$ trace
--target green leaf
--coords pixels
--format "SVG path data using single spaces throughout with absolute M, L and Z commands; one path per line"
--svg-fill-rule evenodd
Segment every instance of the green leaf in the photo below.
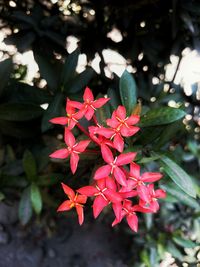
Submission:
M 23 158 L 23 167 L 27 177 L 30 181 L 36 180 L 35 179 L 37 175 L 37 171 L 36 162 L 34 158 L 32 153 L 28 150 L 27 149 L 24 153 Z
M 0 194 L 0 201 L 4 200 L 5 196 L 1 191 Z
M 169 107 L 161 107 L 163 108 L 158 108 L 150 110 L 145 114 L 142 116 L 139 125 L 141 127 L 145 127 L 152 126 L 163 125 L 171 123 L 180 119 L 184 117 L 186 113 L 183 110 L 175 108 Z
M 68 55 L 63 66 L 62 72 L 61 75 L 61 85 L 65 87 L 65 86 L 70 80 L 74 78 L 76 68 L 78 61 L 79 53 L 80 55 L 79 49 L 76 49 L 75 51 Z
M 194 248 L 198 245 L 196 243 L 191 241 L 192 240 L 187 240 L 180 237 L 174 237 L 172 238 L 175 243 L 180 246 L 184 248 Z
M 194 199 L 188 195 L 186 194 L 175 185 L 161 185 L 161 189 L 162 188 L 167 192 L 167 196 L 172 196 L 172 201 L 173 203 L 175 199 L 176 202 L 180 202 L 187 206 L 188 206 L 195 210 L 200 211 L 200 206 L 198 202 Z M 164 199 L 169 202 L 170 199 Z
M 126 108 L 128 116 L 129 114 L 130 116 L 132 112 L 134 107 L 137 102 L 137 87 L 135 81 L 133 77 L 129 72 L 125 70 L 120 79 L 120 94 L 122 103 Z
M 14 121 L 27 121 L 40 117 L 43 113 L 43 109 L 38 106 L 30 104 L 9 103 L 5 103 L 0 105 L 0 118 L 1 120 Z
M 30 186 L 23 191 L 22 196 L 20 200 L 19 207 L 19 218 L 22 224 L 22 225 L 26 225 L 30 220 L 32 215 L 32 208 L 30 196 L 30 191 L 31 193 Z
M 55 63 L 54 65 L 50 60 L 43 56 L 36 54 L 34 54 L 35 59 L 38 64 L 40 73 L 42 78 L 44 78 L 47 82 L 48 86 L 53 90 L 51 91 L 56 91 L 59 83 L 59 78 L 56 67 L 57 67 Z
M 79 92 L 80 91 L 87 85 L 94 75 L 95 72 L 94 71 L 92 68 L 88 67 L 88 68 L 75 77 L 73 81 L 68 84 L 66 84 L 65 89 L 69 94 L 74 94 Z
M 178 165 L 172 160 L 166 156 L 164 155 L 160 155 L 160 163 L 162 167 L 163 167 L 165 172 L 184 192 L 191 196 L 195 198 L 196 196 L 196 190 L 193 182 L 190 176 Z M 154 156 L 158 155 L 157 153 L 153 153 Z
M 172 256 L 176 258 L 182 262 L 183 258 L 183 255 L 180 251 L 173 243 L 169 241 L 167 246 L 167 250 L 171 255 L 172 253 Z
M 0 85 L 0 95 L 2 94 L 3 90 L 7 84 L 9 80 L 12 70 L 13 65 L 12 64 L 12 60 L 13 59 L 9 58 L 1 62 L 0 63 L 0 82 L 1 80 Z
M 42 119 L 42 123 L 41 128 L 42 128 L 42 132 L 44 132 L 48 130 L 54 126 L 48 121 L 53 118 L 61 115 L 62 105 L 63 99 L 63 95 L 60 93 L 59 93 L 53 98 L 52 102 L 49 105 L 47 109 L 44 113 L 44 115 Z
M 31 200 L 32 206 L 34 210 L 37 213 L 35 214 L 40 214 L 40 213 L 42 209 L 42 200 L 40 191 L 38 186 L 34 183 L 32 183 L 31 186 Z
M 113 109 L 113 110 L 117 109 L 118 106 L 121 105 L 120 97 L 119 94 L 118 90 L 116 90 L 113 88 L 109 88 L 107 92 L 107 94 L 110 99 L 109 103 L 110 103 Z

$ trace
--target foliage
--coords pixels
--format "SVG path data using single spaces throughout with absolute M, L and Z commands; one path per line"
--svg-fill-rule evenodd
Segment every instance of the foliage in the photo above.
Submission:
M 28 68 L 15 62 L 15 56 L 10 55 L 6 50 L 2 50 L 3 59 L 0 63 L 0 133 L 1 137 L 0 156 L 0 201 L 19 201 L 19 218 L 22 224 L 33 222 L 35 217 L 42 217 L 48 212 L 55 216 L 54 212 L 63 198 L 59 183 L 66 182 L 73 188 L 80 188 L 88 183 L 88 175 L 95 164 L 99 164 L 99 155 L 93 154 L 81 155 L 78 170 L 72 178 L 68 159 L 64 162 L 49 159 L 49 154 L 56 149 L 62 149 L 62 127 L 53 125 L 49 122 L 53 117 L 66 116 L 65 107 L 67 97 L 77 102 L 82 99 L 83 91 L 88 84 L 93 89 L 95 97 L 100 98 L 106 94 L 111 100 L 107 105 L 96 111 L 97 120 L 105 127 L 105 118 L 110 118 L 113 111 L 123 103 L 129 114 L 140 115 L 140 131 L 125 142 L 125 152 L 140 151 L 135 161 L 142 166 L 142 172 L 152 172 L 159 169 L 165 176 L 158 183 L 163 190 L 167 191 L 167 198 L 162 200 L 160 214 L 147 214 L 140 218 L 140 229 L 138 235 L 133 235 L 123 223 L 117 228 L 127 240 L 130 266 L 158 266 L 169 251 L 179 266 L 183 261 L 194 265 L 197 261 L 200 223 L 199 212 L 200 187 L 198 178 L 200 157 L 198 126 L 198 101 L 195 96 L 197 89 L 196 83 L 192 88 L 193 94 L 189 96 L 185 94 L 183 88 L 174 83 L 184 48 L 199 49 L 198 39 L 200 8 L 199 1 L 164 1 L 157 0 L 145 1 L 87 1 L 71 0 L 66 8 L 61 1 L 41 1 L 14 0 L 5 2 L 0 8 L 3 28 L 10 32 L 4 40 L 7 45 L 12 44 L 22 53 L 31 49 L 39 68 L 39 73 L 30 84 L 26 80 Z M 126 60 L 126 70 L 120 78 L 114 73 L 108 77 L 107 72 L 109 65 L 105 61 L 103 54 L 104 49 L 112 49 L 119 52 Z M 170 81 L 166 79 L 166 68 L 172 54 L 179 56 L 178 64 Z M 71 53 L 66 51 L 66 38 L 72 35 L 79 39 L 78 48 Z M 77 72 L 77 65 L 81 54 L 88 55 L 85 70 Z M 101 60 L 99 65 L 100 73 L 94 72 L 91 62 L 97 52 Z M 120 31 L 123 40 L 117 42 L 108 36 L 114 28 Z M 78 140 L 83 140 L 85 136 L 76 128 L 73 133 Z M 110 213 L 105 209 L 101 217 L 110 218 Z M 170 99 L 176 103 L 176 107 L 167 106 Z M 88 122 L 84 120 L 80 122 L 84 128 L 88 128 Z M 184 116 L 189 113 L 194 119 L 187 121 Z M 152 83 L 153 76 L 159 80 L 157 84 Z M 47 85 L 41 85 L 44 79 Z M 90 214 L 86 208 L 86 214 Z

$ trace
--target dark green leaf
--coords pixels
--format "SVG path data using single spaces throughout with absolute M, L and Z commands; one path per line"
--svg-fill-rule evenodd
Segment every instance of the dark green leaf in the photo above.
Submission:
M 1 62 L 0 63 L 0 82 L 1 80 L 0 85 L 0 96 L 2 93 L 4 88 L 7 84 L 9 80 L 11 74 L 12 68 L 12 60 L 13 59 L 9 58 Z
M 180 237 L 174 237 L 172 238 L 175 243 L 180 246 L 184 248 L 194 248 L 198 245 L 190 240 L 187 240 Z
M 87 69 L 75 77 L 73 81 L 68 84 L 66 84 L 65 89 L 69 94 L 74 94 L 82 90 L 89 82 L 92 78 L 95 72 L 94 71 L 92 68 L 88 67 L 89 68 L 85 68 Z
M 58 73 L 56 73 L 56 65 L 52 63 L 51 62 L 51 61 L 43 56 L 35 54 L 34 56 L 36 61 L 38 64 L 40 73 L 42 78 L 44 78 L 47 82 L 48 86 L 52 89 L 50 90 L 56 91 L 58 87 L 58 79 L 59 81 Z
M 107 92 L 107 94 L 110 99 L 109 103 L 110 103 L 113 109 L 113 110 L 117 109 L 118 106 L 122 104 L 121 103 L 119 93 L 116 89 L 110 88 L 109 88 Z
M 43 109 L 38 106 L 29 104 L 10 103 L 0 104 L 0 118 L 1 120 L 14 121 L 26 121 L 31 120 L 37 118 L 41 116 L 43 112 Z
M 51 119 L 58 116 L 61 116 L 62 105 L 63 99 L 63 95 L 59 93 L 54 97 L 52 101 L 49 105 L 47 109 L 44 113 L 44 115 L 42 119 L 42 131 L 44 132 L 48 130 L 53 127 L 51 123 L 48 121 Z
M 168 242 L 167 249 L 167 250 L 171 255 L 172 253 L 172 256 L 178 259 L 182 262 L 183 258 L 183 255 L 180 251 L 172 242 Z
M 134 107 L 137 102 L 137 87 L 135 81 L 133 77 L 129 72 L 125 70 L 120 79 L 120 94 L 122 103 L 126 108 L 128 116 L 129 114 L 130 116 L 132 112 Z
M 68 82 L 74 78 L 76 67 L 78 62 L 79 52 L 80 54 L 79 49 L 76 49 L 73 53 L 69 54 L 64 63 L 61 75 L 61 85 L 65 87 L 65 86 Z
M 171 123 L 180 119 L 184 117 L 186 113 L 183 110 L 175 108 L 169 107 L 163 107 L 161 108 L 153 109 L 149 111 L 144 115 L 141 118 L 139 125 L 141 127 L 155 126 L 159 125 L 163 125 Z
M 196 196 L 196 190 L 193 182 L 190 176 L 178 165 L 172 160 L 166 156 L 164 155 L 160 155 L 160 163 L 164 170 L 173 181 L 186 193 L 191 196 L 195 198 Z M 155 156 L 158 155 L 156 152 Z
M 37 213 L 35 214 L 40 214 L 40 213 L 42 209 L 42 200 L 40 191 L 38 186 L 34 183 L 32 183 L 31 186 L 31 200 L 32 206 L 34 210 Z
M 198 211 L 200 210 L 200 206 L 198 202 L 194 199 L 188 195 L 186 194 L 175 185 L 161 185 L 161 186 L 167 193 L 167 197 L 169 194 L 169 197 L 172 196 L 172 201 L 173 203 L 175 199 L 176 202 L 180 202 L 187 206 L 191 207 L 191 208 L 196 210 Z M 168 201 L 168 199 L 165 200 Z
M 23 158 L 23 167 L 25 172 L 28 179 L 32 181 L 36 179 L 37 173 L 36 161 L 35 160 L 32 153 L 28 150 L 27 149 L 24 153 Z
M 29 186 L 28 188 L 25 189 L 22 194 L 19 205 L 19 218 L 22 224 L 22 225 L 26 225 L 30 220 L 32 215 L 32 208 L 30 195 L 31 191 Z

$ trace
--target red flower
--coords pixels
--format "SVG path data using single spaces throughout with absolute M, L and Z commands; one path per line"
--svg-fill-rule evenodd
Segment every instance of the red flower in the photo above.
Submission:
M 164 190 L 160 189 L 154 190 L 154 184 L 150 184 L 146 186 L 146 187 L 148 191 L 148 195 L 146 195 L 143 199 L 143 195 L 141 193 L 140 198 L 139 205 L 144 208 L 148 209 L 153 212 L 157 212 L 159 209 L 159 205 L 157 199 L 160 198 L 165 198 L 166 196 L 166 194 Z
M 86 88 L 83 97 L 84 103 L 75 102 L 72 105 L 77 108 L 84 112 L 84 116 L 85 116 L 87 120 L 91 120 L 91 119 L 93 116 L 96 109 L 101 107 L 105 104 L 111 99 L 107 98 L 100 98 L 96 100 L 94 100 L 94 97 L 92 92 L 87 86 Z M 81 104 L 81 106 L 77 106 Z
M 101 167 L 95 172 L 94 179 L 96 180 L 109 176 L 109 174 L 113 174 L 116 180 L 120 185 L 125 186 L 126 186 L 127 183 L 125 174 L 120 167 L 121 166 L 128 164 L 133 161 L 134 157 L 135 159 L 136 154 L 135 152 L 131 152 L 124 154 L 119 155 L 119 156 L 114 158 L 112 153 L 110 149 L 105 145 L 101 145 L 101 150 L 102 156 L 105 162 L 108 163 L 108 164 Z
M 76 193 L 69 187 L 63 183 L 62 182 L 62 186 L 65 193 L 68 196 L 69 200 L 64 201 L 58 208 L 57 210 L 58 212 L 71 210 L 73 207 L 76 208 L 76 211 L 78 215 L 79 224 L 82 225 L 83 221 L 84 221 L 83 204 L 85 204 L 87 200 L 87 196 L 83 195 L 74 194 Z
M 122 188 L 120 191 L 123 192 L 131 191 L 132 189 L 136 188 L 139 195 L 142 199 L 148 202 L 149 198 L 149 189 L 146 187 L 145 182 L 154 182 L 162 178 L 162 174 L 158 172 L 146 172 L 141 175 L 140 174 L 140 166 L 137 164 L 133 162 L 131 163 L 130 164 L 130 171 L 128 174 L 127 186 Z
M 76 124 L 77 124 L 79 119 L 81 119 L 84 115 L 85 114 L 81 111 L 77 112 L 76 111 L 75 107 L 73 107 L 74 103 L 76 103 L 75 101 L 70 101 L 72 100 L 67 99 L 66 106 L 66 117 L 57 117 L 50 120 L 50 122 L 54 124 L 67 125 L 69 129 L 73 129 Z M 78 105 L 78 103 L 76 106 L 77 108 L 81 108 L 82 106 L 82 104 Z
M 103 136 L 99 135 L 98 134 L 98 138 L 96 135 L 98 130 L 99 129 L 103 127 L 100 125 L 96 125 L 98 126 L 90 126 L 89 128 L 89 132 L 92 139 L 96 141 L 96 143 L 100 144 L 98 145 L 102 145 L 104 144 L 109 146 L 113 148 L 114 148 L 113 142 Z
M 126 111 L 125 107 L 121 106 L 119 106 L 116 111 L 113 112 L 111 119 L 107 119 L 107 125 L 111 127 L 110 128 L 106 128 L 102 127 L 97 130 L 97 133 L 106 137 L 107 138 L 113 138 L 113 143 L 115 148 L 120 152 L 122 152 L 124 148 L 124 141 L 123 137 L 128 137 L 132 136 L 137 132 L 139 131 L 139 127 L 133 126 L 131 125 L 134 125 L 139 122 L 139 116 L 135 115 L 131 115 L 130 117 L 126 117 Z
M 149 212 L 149 210 L 144 209 L 146 208 L 141 207 L 138 205 L 132 205 L 132 201 L 125 199 L 123 202 L 123 206 L 122 204 L 120 208 L 120 204 L 118 204 L 118 209 L 122 208 L 121 209 L 121 214 L 120 219 L 117 218 L 113 221 L 112 226 L 114 226 L 119 223 L 120 223 L 123 218 L 126 217 L 127 222 L 129 226 L 133 231 L 137 232 L 138 228 L 138 220 L 137 216 L 135 212 Z
M 56 151 L 51 154 L 50 155 L 51 158 L 57 158 L 64 159 L 68 157 L 70 154 L 70 165 L 72 173 L 74 174 L 77 168 L 78 162 L 79 162 L 79 158 L 78 154 L 79 154 L 84 151 L 89 144 L 91 140 L 87 140 L 81 141 L 77 143 L 75 142 L 75 138 L 68 128 L 65 128 L 65 133 L 64 137 L 67 148 L 60 149 Z
M 115 182 L 109 177 L 105 177 L 107 178 L 99 179 L 94 186 L 86 186 L 79 189 L 76 191 L 78 192 L 89 197 L 94 196 L 95 196 L 95 199 L 93 205 L 93 213 L 95 218 L 97 218 L 100 213 L 103 209 L 105 207 L 110 203 L 108 202 L 116 203 L 121 201 L 123 199 L 122 198 L 116 191 L 116 187 Z

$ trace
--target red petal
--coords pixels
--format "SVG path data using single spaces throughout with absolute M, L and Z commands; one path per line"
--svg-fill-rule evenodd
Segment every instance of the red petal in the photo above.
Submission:
M 83 207 L 79 205 L 74 206 L 76 207 L 76 212 L 77 210 L 79 224 L 82 225 L 82 224 L 84 220 L 84 218 Z
M 74 174 L 76 171 L 79 160 L 79 158 L 78 154 L 72 152 L 71 154 L 70 161 L 70 165 L 72 173 Z
M 84 90 L 83 100 L 85 101 L 89 101 L 87 100 L 92 101 L 94 100 L 94 98 L 93 94 L 89 87 L 86 87 L 85 92 Z
M 127 215 L 126 220 L 127 218 L 127 222 L 129 226 L 133 231 L 137 232 L 138 230 L 138 219 L 136 215 L 134 214 L 130 214 L 132 215 Z
M 104 194 L 106 197 L 108 199 L 113 203 L 121 202 L 122 200 L 122 198 L 119 193 L 116 192 L 110 189 L 106 189 L 108 190 L 105 190 Z
M 88 106 L 84 115 L 87 120 L 90 121 L 92 118 L 94 114 L 94 109 L 92 107 Z
M 107 206 L 109 202 L 106 200 L 101 196 L 97 196 L 94 201 L 93 204 L 93 210 L 94 218 L 97 218 L 98 216 L 104 208 L 105 207 Z
M 72 147 L 75 143 L 75 138 L 71 131 L 66 127 L 65 128 L 64 139 L 66 144 L 68 145 L 66 146 Z
M 132 207 L 132 201 L 130 200 L 125 199 L 123 203 L 123 207 L 127 210 L 130 210 Z
M 111 151 L 108 147 L 109 146 L 103 145 L 101 145 L 101 150 L 102 156 L 103 158 L 106 163 L 111 163 L 115 160 L 114 159 L 113 155 Z
M 122 152 L 124 148 L 124 141 L 120 134 L 116 134 L 113 141 L 114 147 L 120 152 Z
M 89 144 L 90 142 L 90 140 L 83 140 L 85 141 L 81 141 L 78 143 L 77 144 L 74 148 L 74 151 L 81 152 L 83 152 Z
M 127 124 L 130 125 L 134 125 L 138 123 L 140 119 L 140 116 L 136 115 L 131 115 L 126 121 Z
M 113 173 L 115 178 L 120 185 L 125 186 L 127 185 L 126 175 L 124 173 L 119 167 L 115 167 L 117 168 L 114 168 L 114 173 Z
M 119 223 L 122 219 L 122 205 L 119 201 L 118 203 L 113 203 L 112 207 L 117 220 Z
M 145 182 L 154 182 L 162 178 L 163 175 L 162 174 L 157 172 L 158 173 L 154 172 L 145 172 L 147 173 L 142 174 L 141 179 Z
M 136 190 L 132 190 L 132 191 L 123 192 L 119 192 L 121 196 L 121 197 L 125 199 L 125 198 L 129 198 L 137 196 L 138 194 Z
M 99 133 L 97 134 L 101 135 L 107 138 L 111 138 L 115 133 L 116 132 L 111 129 L 106 128 L 102 127 L 98 129 L 97 128 L 96 133 Z
M 87 196 L 85 195 L 78 195 L 76 199 L 76 203 L 85 204 L 87 200 Z
M 61 183 L 63 190 L 65 193 L 70 199 L 70 200 L 74 201 L 73 200 L 75 196 L 75 193 L 74 192 L 70 187 L 63 183 Z
M 112 119 L 107 119 L 106 121 L 107 125 L 111 127 L 112 128 L 117 128 L 119 126 L 120 122 L 114 118 L 110 118 Z
M 120 118 L 122 120 L 124 120 L 126 117 L 126 110 L 124 106 L 118 106 L 117 110 L 116 111 L 116 116 Z
M 117 189 L 116 183 L 115 183 L 114 179 L 113 179 L 109 177 L 107 177 L 106 180 L 106 187 L 113 190 L 114 191 L 118 190 Z
M 110 99 L 111 98 L 100 98 L 96 100 L 95 100 L 93 104 L 92 104 L 95 108 L 99 108 L 106 104 Z
M 137 179 L 137 181 L 140 177 L 140 166 L 137 164 L 133 162 L 131 162 L 130 165 L 130 176 Z
M 68 118 L 64 117 L 58 117 L 54 118 L 48 121 L 54 124 L 66 125 L 68 122 Z
M 67 99 L 66 108 L 66 112 L 67 114 L 71 114 L 75 113 L 75 108 L 80 109 L 83 107 L 83 104 L 77 101 L 73 101 L 69 99 Z
M 156 213 L 159 209 L 159 205 L 157 201 L 155 199 L 154 202 L 153 200 L 148 208 L 149 209 L 153 212 Z
M 64 159 L 68 157 L 69 155 L 69 153 L 67 149 L 60 149 L 56 151 L 49 155 L 49 157 L 54 158 Z
M 137 205 L 134 205 L 132 208 L 133 212 L 134 211 L 145 213 L 152 213 L 152 212 L 149 208 L 145 208 L 141 206 Z
M 95 180 L 101 179 L 106 177 L 110 174 L 111 170 L 111 166 L 107 165 L 105 165 L 101 167 L 96 170 L 94 177 Z
M 106 179 L 105 178 L 97 180 L 97 185 L 101 191 L 102 190 L 105 189 L 106 185 Z M 99 191 L 98 190 L 98 192 L 99 192 Z
M 148 187 L 144 185 L 140 185 L 137 187 L 137 191 L 140 198 L 144 201 L 148 203 L 149 203 L 150 199 L 150 196 Z
M 99 191 L 94 187 L 92 186 L 86 186 L 84 187 L 83 187 L 77 190 L 78 193 L 91 197 L 91 196 L 95 196 L 93 195 Z
M 165 198 L 166 196 L 166 192 L 164 190 L 160 189 L 159 189 L 155 191 L 155 197 L 158 198 Z
M 135 126 L 127 127 L 124 125 L 121 127 L 120 133 L 121 131 L 121 133 L 124 137 L 128 137 L 132 136 L 137 133 L 140 129 L 140 128 Z
M 69 200 L 64 201 L 58 208 L 57 211 L 59 212 L 63 211 L 67 211 L 71 209 L 72 208 L 71 206 L 72 202 Z
M 127 152 L 129 153 L 119 155 L 117 158 L 116 165 L 117 165 L 119 166 L 128 164 L 133 161 L 136 156 L 137 153 L 135 152 Z

